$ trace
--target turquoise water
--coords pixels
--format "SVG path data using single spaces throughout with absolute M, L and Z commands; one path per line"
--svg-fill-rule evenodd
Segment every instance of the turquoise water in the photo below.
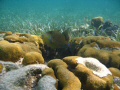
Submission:
M 68 27 L 79 26 L 85 23 L 85 17 L 87 17 L 88 21 L 89 21 L 93 18 L 98 16 L 102 16 L 104 20 L 104 21 L 109 20 L 110 20 L 115 24 L 119 25 L 120 27 L 120 0 L 0 0 L 0 31 L 25 32 L 25 31 L 34 30 L 34 29 L 37 30 L 44 31 L 60 29 Z M 91 24 L 90 23 L 90 22 L 87 23 Z

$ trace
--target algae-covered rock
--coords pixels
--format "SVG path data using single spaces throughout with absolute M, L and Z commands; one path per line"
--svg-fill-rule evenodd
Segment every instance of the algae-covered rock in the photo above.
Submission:
M 91 23 L 91 25 L 97 28 L 102 24 L 103 24 L 103 17 L 94 17 L 96 18 L 92 18 Z
M 76 66 L 75 71 L 76 77 L 77 75 L 84 86 L 85 84 L 86 89 L 89 90 L 87 89 L 92 90 L 110 90 L 112 86 L 113 78 L 111 72 L 108 70 L 110 69 L 108 69 L 96 59 L 92 58 L 84 58 L 80 57 L 76 59 L 78 61 L 78 65 Z
M 58 87 L 58 81 L 52 68 L 47 68 L 43 70 L 42 73 L 43 78 L 45 76 L 49 76 L 53 77 L 56 81 L 55 85 L 57 89 Z
M 18 65 L 12 62 L 6 61 L 0 61 L 0 63 L 4 66 L 4 70 L 6 71 L 2 71 L 5 73 L 9 71 L 15 70 L 20 68 Z
M 36 64 L 39 63 L 37 64 L 44 63 L 44 59 L 41 54 L 42 53 L 34 52 L 29 52 L 27 53 L 26 53 L 24 57 L 23 62 L 24 65 L 32 64 Z
M 14 62 L 18 61 L 21 57 L 23 57 L 24 52 L 23 51 L 21 47 L 19 47 L 21 46 L 15 43 L 10 43 L 6 41 L 2 40 L 4 41 L 0 41 L 0 59 L 4 61 L 10 61 Z
M 56 81 L 53 77 L 46 75 L 48 76 L 44 76 L 38 81 L 38 85 L 37 90 L 57 90 L 55 86 L 56 82 Z
M 41 74 L 41 73 L 45 68 L 49 68 L 45 65 L 41 64 L 36 64 L 32 65 L 28 65 L 22 68 L 15 70 L 10 71 L 5 74 L 4 75 L 0 77 L 0 89 L 3 90 L 26 90 L 27 89 L 28 90 L 25 84 L 26 84 L 27 81 L 29 77 L 34 75 Z M 32 89 L 32 86 L 28 86 L 31 87 Z

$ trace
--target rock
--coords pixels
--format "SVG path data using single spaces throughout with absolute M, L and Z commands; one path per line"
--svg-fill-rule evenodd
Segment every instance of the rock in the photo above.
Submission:
M 5 71 L 2 71 L 6 73 L 6 72 L 18 69 L 20 68 L 18 65 L 12 62 L 6 61 L 8 62 L 2 61 L 0 61 L 0 62 L 4 68 Z
M 37 90 L 57 90 L 55 86 L 56 82 L 56 81 L 53 77 L 49 76 L 45 75 L 47 76 L 44 76 L 40 79 L 38 83 L 38 87 Z
M 25 90 L 26 87 L 25 84 L 26 83 L 28 78 L 33 75 L 40 74 L 45 68 L 49 68 L 45 65 L 41 64 L 35 64 L 33 65 L 29 65 L 19 69 L 10 71 L 8 72 L 4 75 L 0 77 L 0 90 Z
M 113 84 L 115 89 L 113 90 L 119 90 L 120 88 L 120 78 L 119 77 L 115 77 L 114 75 L 113 80 Z
M 52 68 L 47 68 L 45 69 L 44 69 L 42 73 L 42 77 L 46 76 L 50 76 L 54 78 L 56 80 L 56 84 L 55 85 L 57 90 L 58 86 L 58 81 Z
M 97 28 L 99 28 L 99 26 L 103 24 L 103 17 L 94 17 L 96 18 L 92 18 L 91 23 L 91 25 Z
M 25 54 L 24 58 L 22 63 L 24 64 L 22 65 L 35 64 L 40 64 L 44 63 L 44 59 L 40 53 L 36 52 L 29 52 Z

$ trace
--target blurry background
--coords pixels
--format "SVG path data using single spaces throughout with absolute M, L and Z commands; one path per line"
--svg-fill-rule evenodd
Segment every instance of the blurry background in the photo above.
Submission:
M 119 25 L 120 27 L 120 0 L 0 0 L 0 31 L 4 31 L 21 32 L 30 32 L 33 30 L 35 30 L 45 32 L 51 30 L 61 29 L 66 28 L 70 28 L 75 26 L 79 26 L 78 27 L 82 24 L 86 23 L 90 24 L 90 20 L 95 17 L 100 16 L 102 16 L 104 20 L 104 21 L 109 20 L 110 20 L 115 24 Z

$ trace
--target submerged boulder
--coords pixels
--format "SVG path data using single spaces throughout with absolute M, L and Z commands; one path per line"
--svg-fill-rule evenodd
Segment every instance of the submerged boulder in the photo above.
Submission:
M 45 65 L 41 64 L 35 64 L 33 65 L 29 65 L 19 69 L 13 70 L 8 72 L 2 76 L 0 78 L 0 90 L 23 90 L 27 89 L 27 85 L 25 84 L 28 82 L 28 78 L 37 74 L 41 74 L 41 73 L 45 68 L 49 68 Z M 32 87 L 30 86 L 29 86 L 28 87 Z

